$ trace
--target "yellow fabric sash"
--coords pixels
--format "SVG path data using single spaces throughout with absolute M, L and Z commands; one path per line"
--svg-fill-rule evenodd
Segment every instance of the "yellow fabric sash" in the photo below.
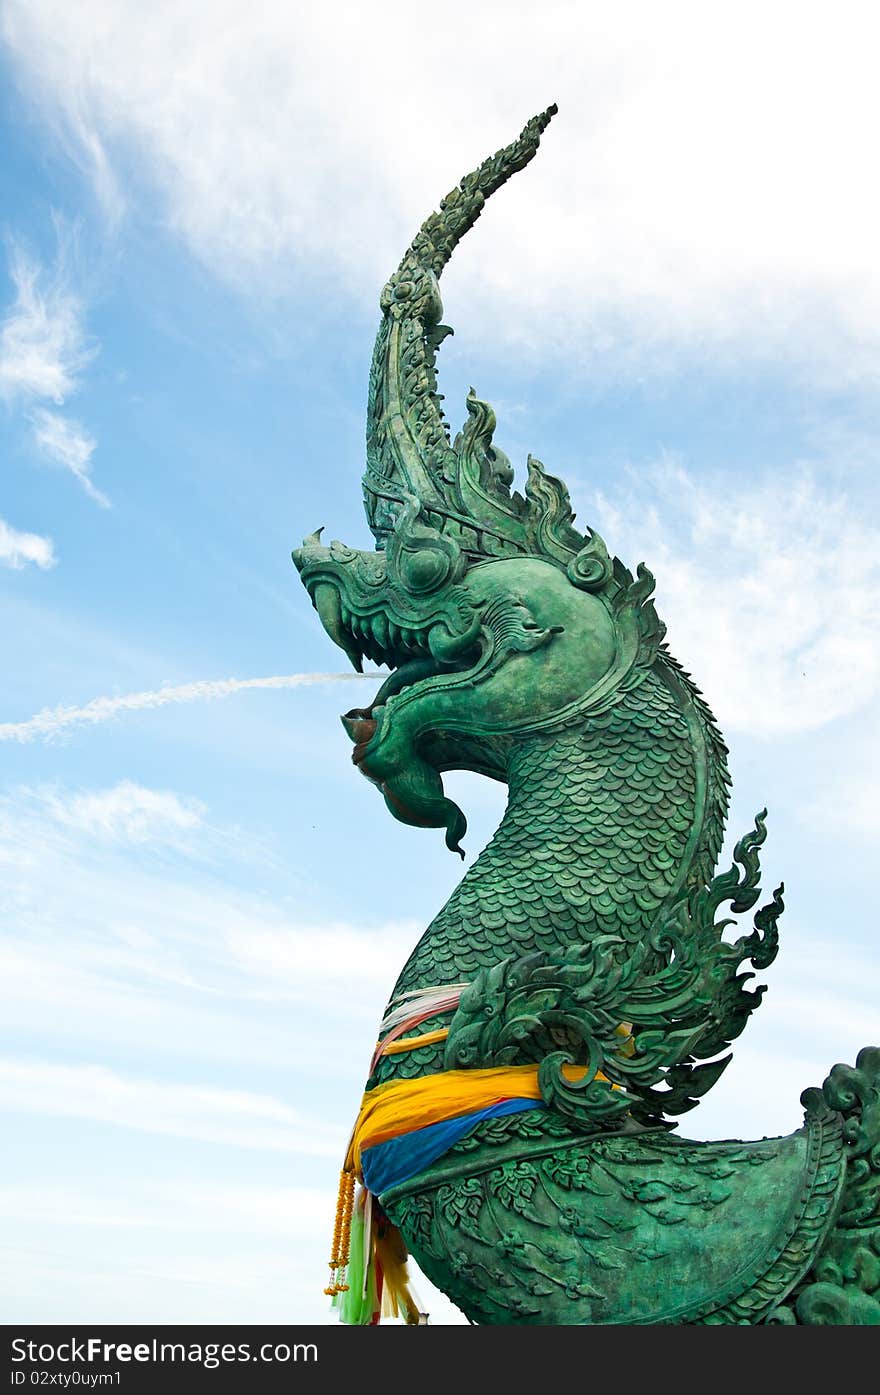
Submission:
M 421 1128 L 485 1108 L 499 1100 L 511 1098 L 540 1099 L 537 1065 L 451 1070 L 410 1080 L 392 1080 L 379 1085 L 364 1094 L 358 1119 L 354 1128 L 345 1161 L 345 1171 L 361 1175 L 361 1152 L 377 1144 Z M 583 1080 L 587 1067 L 566 1065 L 562 1071 L 569 1081 Z M 608 1081 L 601 1072 L 594 1078 Z

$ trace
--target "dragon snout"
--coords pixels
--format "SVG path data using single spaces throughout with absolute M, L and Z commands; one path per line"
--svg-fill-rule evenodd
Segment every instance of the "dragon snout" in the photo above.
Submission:
M 322 526 L 304 538 L 301 547 L 295 548 L 290 555 L 299 573 L 308 559 L 308 552 L 320 547 L 320 541 L 321 535 L 324 530 Z

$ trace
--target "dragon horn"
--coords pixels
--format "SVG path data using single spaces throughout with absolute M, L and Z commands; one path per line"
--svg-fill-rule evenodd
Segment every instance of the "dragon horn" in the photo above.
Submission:
M 393 529 L 405 495 L 415 495 L 430 516 L 432 508 L 439 519 L 462 519 L 462 502 L 447 482 L 457 474 L 456 459 L 436 387 L 435 356 L 440 343 L 451 330 L 439 323 L 442 309 L 437 280 L 461 238 L 474 225 L 488 197 L 534 158 L 542 134 L 557 109 L 554 104 L 528 122 L 515 141 L 486 160 L 447 195 L 422 226 L 383 291 L 380 302 L 383 316 L 375 344 L 370 378 L 367 430 L 367 466 L 364 478 L 365 504 L 370 526 L 381 546 Z
M 524 127 L 517 140 L 488 158 L 441 201 L 439 212 L 431 214 L 422 226 L 401 264 L 401 270 L 412 256 L 438 278 L 461 239 L 477 220 L 487 199 L 534 158 L 538 148 L 541 136 L 558 110 L 555 103 L 543 112 L 531 118 Z

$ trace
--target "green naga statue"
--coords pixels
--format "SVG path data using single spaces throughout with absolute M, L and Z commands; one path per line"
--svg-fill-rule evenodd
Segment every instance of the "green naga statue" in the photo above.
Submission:
M 442 772 L 465 768 L 507 783 L 510 797 L 501 826 L 415 948 L 398 979 L 383 1024 L 342 1176 L 328 1290 L 348 1321 L 375 1323 L 382 1305 L 420 1320 L 404 1281 L 406 1250 L 472 1322 L 484 1324 L 880 1324 L 880 1048 L 869 1048 L 803 1095 L 805 1126 L 791 1136 L 753 1142 L 688 1142 L 670 1131 L 718 1079 L 763 990 L 746 984 L 776 956 L 781 887 L 738 937 L 719 908 L 745 913 L 757 906 L 764 814 L 736 846 L 732 869 L 715 876 L 730 786 L 723 738 L 697 688 L 667 650 L 646 567 L 631 573 L 593 530 L 578 532 L 564 485 L 530 457 L 524 495 L 514 491 L 511 463 L 493 442 L 494 412 L 471 391 L 463 430 L 452 441 L 436 386 L 435 355 L 446 334 L 437 278 L 490 195 L 533 158 L 553 107 L 454 188 L 423 225 L 381 295 L 382 318 L 370 372 L 364 503 L 377 550 L 358 550 L 311 535 L 292 556 L 325 629 L 359 669 L 363 655 L 391 670 L 371 706 L 345 715 L 355 763 L 404 824 L 443 829 L 449 849 L 460 851 L 465 816 L 443 792 Z

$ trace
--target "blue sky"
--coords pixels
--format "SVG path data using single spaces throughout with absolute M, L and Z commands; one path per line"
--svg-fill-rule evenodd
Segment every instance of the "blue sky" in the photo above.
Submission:
M 6 673 L 0 710 L 0 1102 L 7 1141 L 0 1170 L 0 1311 L 6 1321 L 324 1321 L 324 1266 L 338 1167 L 384 1000 L 409 949 L 461 875 L 438 835 L 397 825 L 353 768 L 338 717 L 370 681 L 302 678 L 343 672 L 290 565 L 290 548 L 320 523 L 352 545 L 370 545 L 360 503 L 364 399 L 379 289 L 418 224 L 453 183 L 553 99 L 561 109 L 533 165 L 495 198 L 444 276 L 445 317 L 457 331 L 441 353 L 441 386 L 456 424 L 471 382 L 498 410 L 498 440 L 521 472 L 529 450 L 567 480 L 577 510 L 627 563 L 651 565 L 672 649 L 700 681 L 732 746 L 734 837 L 769 804 L 766 886 L 787 881 L 782 947 L 766 999 L 720 1085 L 687 1122 L 693 1137 L 758 1136 L 798 1127 L 798 1093 L 880 1033 L 880 986 L 872 930 L 880 665 L 878 477 L 880 203 L 871 171 L 878 111 L 873 7 L 845 4 L 834 19 L 802 6 L 632 6 L 623 17 L 591 4 L 465 6 L 453 0 L 436 26 L 410 5 L 155 4 L 7 0 L 3 13 L 0 338 L 0 597 Z M 465 775 L 449 779 L 470 820 L 467 851 L 477 852 L 502 813 L 501 789 Z M 461 1320 L 440 1295 L 429 1295 L 434 1321 Z

